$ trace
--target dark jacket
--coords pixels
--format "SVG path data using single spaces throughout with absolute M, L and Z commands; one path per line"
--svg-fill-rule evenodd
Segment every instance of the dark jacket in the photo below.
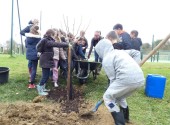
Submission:
M 27 33 L 26 36 L 27 47 L 26 50 L 26 58 L 29 60 L 38 60 L 36 46 L 41 39 L 40 35 L 36 35 L 29 33 Z
M 43 68 L 53 68 L 54 66 L 53 55 L 54 57 L 53 47 L 63 48 L 64 47 L 68 47 L 68 43 L 63 43 L 55 42 L 55 40 L 53 38 L 49 37 L 44 37 L 37 45 L 37 51 L 40 52 L 41 52 L 40 61 L 40 67 Z
M 98 42 L 103 38 L 101 36 L 100 38 L 96 40 L 93 38 L 92 37 L 90 49 L 89 52 L 88 56 L 89 55 L 90 55 L 92 51 L 93 47 L 95 47 Z
M 131 38 L 133 49 L 140 51 L 140 47 L 142 46 L 142 42 L 140 38 L 133 38 L 132 40 Z
M 73 56 L 75 57 L 76 55 L 76 58 L 80 58 L 79 57 L 83 59 L 85 59 L 85 55 L 82 49 L 82 46 L 77 44 L 78 43 L 74 43 L 73 46 Z
M 20 31 L 20 34 L 23 36 L 25 36 L 25 33 L 29 33 L 30 31 L 30 29 L 33 25 L 32 21 L 29 21 L 28 26 L 24 28 L 24 29 Z M 25 46 L 27 49 L 27 41 L 25 39 Z
M 29 33 L 30 31 L 30 29 L 33 25 L 34 24 L 30 24 L 22 30 L 20 32 L 21 35 L 24 36 L 25 36 L 25 33 Z
M 113 45 L 115 49 L 119 49 L 122 50 L 120 49 L 127 50 L 134 48 L 132 46 L 131 39 L 130 35 L 126 32 L 123 32 L 123 33 L 119 35 L 120 42 L 116 43 L 113 44 Z
M 84 37 L 85 44 L 81 46 L 86 48 L 83 50 L 84 54 L 86 53 L 86 49 L 88 48 L 88 42 L 86 38 Z

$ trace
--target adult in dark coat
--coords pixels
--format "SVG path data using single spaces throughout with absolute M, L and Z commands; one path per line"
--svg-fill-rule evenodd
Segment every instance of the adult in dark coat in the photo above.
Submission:
M 88 54 L 88 58 L 90 58 L 90 57 L 93 47 L 95 47 L 100 40 L 102 39 L 101 34 L 101 32 L 99 31 L 95 31 L 94 37 L 92 38 L 91 43 L 90 49 Z M 99 62 L 97 61 L 102 62 L 102 61 L 99 57 L 95 50 L 94 49 L 95 62 Z
M 38 32 L 39 27 L 35 25 L 31 27 L 30 32 L 31 33 L 25 33 L 27 44 L 26 53 L 26 57 L 32 65 L 31 70 L 32 71 L 31 74 L 31 82 L 30 80 L 28 88 L 35 88 L 35 83 L 34 85 L 35 79 L 37 68 L 38 60 L 36 46 L 41 39 L 41 37 L 39 33 Z
M 49 29 L 44 36 L 44 37 L 37 45 L 37 51 L 40 52 L 41 52 L 40 61 L 40 66 L 42 69 L 42 77 L 40 81 L 39 85 L 37 85 L 37 88 L 39 95 L 48 95 L 48 93 L 44 91 L 48 91 L 45 89 L 45 85 L 47 81 L 49 78 L 50 72 L 50 68 L 53 68 L 54 67 L 53 54 L 54 56 L 53 47 L 60 47 L 58 48 L 68 47 L 68 43 L 63 43 L 55 42 L 54 38 L 55 34 L 55 31 L 51 29 Z

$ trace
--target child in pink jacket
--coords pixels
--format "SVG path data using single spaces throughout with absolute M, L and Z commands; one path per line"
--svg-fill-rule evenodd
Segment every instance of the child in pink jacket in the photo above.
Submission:
M 54 58 L 54 65 L 55 65 L 52 70 L 53 72 L 53 77 L 54 87 L 58 87 L 58 69 L 59 59 L 66 60 L 66 56 L 64 54 L 63 48 L 54 47 L 53 49 L 54 53 L 53 60 Z M 55 33 L 55 42 L 61 42 L 58 32 L 58 30 L 56 29 L 54 29 Z

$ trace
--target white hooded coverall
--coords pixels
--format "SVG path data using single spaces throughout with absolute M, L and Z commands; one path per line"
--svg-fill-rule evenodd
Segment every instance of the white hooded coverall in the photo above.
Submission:
M 103 39 L 99 41 L 100 42 L 96 45 L 95 49 L 99 56 L 99 57 L 103 59 L 102 63 L 103 69 L 104 67 L 105 72 L 108 77 L 110 81 L 110 84 L 103 96 L 104 101 L 106 106 L 110 112 L 119 112 L 120 110 L 119 106 L 124 107 L 122 108 L 127 108 L 127 106 L 126 97 L 130 96 L 134 91 L 144 85 L 144 77 L 143 72 L 138 64 L 140 61 L 140 55 L 137 51 L 133 50 L 117 50 L 113 48 L 111 41 L 110 41 L 107 39 Z

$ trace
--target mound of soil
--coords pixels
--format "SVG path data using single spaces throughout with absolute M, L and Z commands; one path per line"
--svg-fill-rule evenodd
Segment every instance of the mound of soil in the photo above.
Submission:
M 50 91 L 48 96 L 47 97 L 48 99 L 53 100 L 59 103 L 60 103 L 61 109 L 62 112 L 65 113 L 69 113 L 74 112 L 79 113 L 79 108 L 86 108 L 86 105 L 89 103 L 85 102 L 83 95 L 83 92 L 81 90 L 74 88 L 73 87 L 72 94 L 72 99 L 68 100 L 67 97 L 67 90 L 65 88 L 61 88 L 57 87 L 59 88 L 55 88 Z
M 94 114 L 93 116 L 85 118 L 80 117 L 78 113 L 74 112 L 66 113 L 61 112 L 60 105 L 56 103 L 24 103 L 18 102 L 20 103 L 10 104 L 0 104 L 0 109 L 1 107 L 0 114 L 0 125 L 114 125 L 111 116 L 107 110 L 102 107 L 100 107 L 99 111 Z

